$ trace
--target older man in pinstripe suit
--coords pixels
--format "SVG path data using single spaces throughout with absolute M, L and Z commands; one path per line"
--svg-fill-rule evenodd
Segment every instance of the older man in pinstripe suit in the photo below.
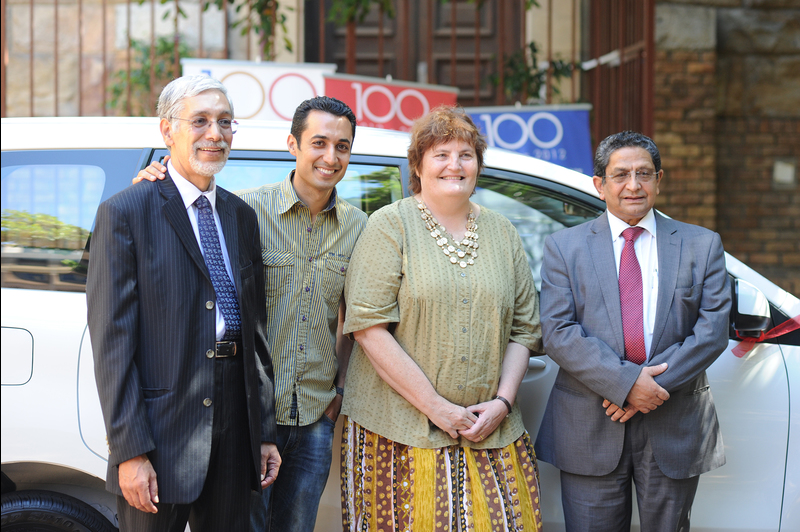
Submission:
M 214 175 L 224 167 L 235 128 L 232 105 L 222 84 L 206 76 L 182 77 L 167 85 L 159 99 L 160 130 L 172 156 L 165 180 L 127 189 L 105 201 L 99 209 L 92 239 L 87 289 L 89 321 L 97 382 L 109 443 L 107 488 L 118 496 L 118 519 L 122 531 L 183 531 L 188 520 L 193 531 L 248 531 L 251 490 L 265 488 L 274 481 L 281 461 L 277 451 L 272 366 L 265 338 L 264 282 L 257 219 L 252 209 L 234 195 L 214 185 Z
M 252 509 L 252 531 L 257 532 L 311 532 L 315 525 L 318 506 L 331 467 L 334 427 L 342 403 L 343 389 L 352 343 L 341 331 L 344 320 L 343 285 L 353 248 L 368 216 L 337 195 L 336 186 L 347 172 L 357 119 L 350 108 L 341 101 L 325 96 L 319 96 L 302 102 L 296 109 L 287 143 L 289 152 L 297 158 L 296 166 L 282 182 L 238 192 L 242 199 L 256 210 L 260 226 L 266 287 L 267 329 L 275 365 L 277 440 L 283 461 L 281 476 Z M 155 161 L 140 171 L 134 181 L 163 179 L 167 168 Z

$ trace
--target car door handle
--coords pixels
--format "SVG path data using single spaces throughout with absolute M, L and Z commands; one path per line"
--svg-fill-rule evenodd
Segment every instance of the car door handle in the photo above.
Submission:
M 546 362 L 542 358 L 536 357 L 529 357 L 528 368 L 530 370 L 543 370 L 546 366 Z

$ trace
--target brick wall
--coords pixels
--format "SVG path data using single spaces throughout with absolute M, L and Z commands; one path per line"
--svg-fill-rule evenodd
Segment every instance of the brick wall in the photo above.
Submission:
M 721 117 L 718 121 L 717 145 L 719 182 L 718 193 L 718 226 L 726 251 L 791 293 L 800 295 L 800 189 L 797 184 L 785 186 L 773 183 L 773 167 L 776 159 L 785 159 L 800 162 L 800 118 L 755 118 Z
M 715 51 L 659 50 L 656 55 L 654 105 L 654 139 L 659 147 L 665 174 L 661 184 L 657 207 L 670 216 L 679 220 L 716 230 L 717 214 L 716 147 L 715 143 L 716 123 L 716 55 Z

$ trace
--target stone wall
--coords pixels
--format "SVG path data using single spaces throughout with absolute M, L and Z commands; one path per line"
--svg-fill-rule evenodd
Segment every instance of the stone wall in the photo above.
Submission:
M 800 159 L 800 0 L 673 0 L 657 2 L 656 23 L 655 103 L 655 139 L 663 154 L 665 177 L 657 205 L 670 216 L 719 231 L 727 251 L 790 292 L 800 295 L 800 190 L 796 168 Z
M 717 136 L 719 193 L 718 227 L 727 251 L 795 295 L 800 295 L 800 187 L 798 183 L 797 167 L 800 162 L 800 8 L 800 1 L 737 2 L 738 6 L 718 10 L 718 132 Z
M 656 14 L 656 55 L 654 89 L 654 138 L 661 152 L 664 175 L 657 204 L 659 209 L 674 218 L 716 230 L 717 214 L 716 147 L 715 143 L 716 121 L 716 67 L 717 63 L 714 13 L 712 9 L 692 6 L 659 5 Z
M 719 230 L 727 251 L 775 283 L 794 294 L 800 294 L 800 198 L 796 175 L 793 183 L 789 175 L 781 177 L 780 168 L 795 167 L 800 159 L 800 119 L 721 117 L 718 122 L 719 220 Z M 775 176 L 776 161 L 779 173 Z

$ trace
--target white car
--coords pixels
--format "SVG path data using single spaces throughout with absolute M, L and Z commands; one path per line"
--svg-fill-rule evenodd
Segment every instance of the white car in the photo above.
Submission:
M 86 316 L 85 277 L 95 213 L 100 202 L 129 185 L 138 170 L 167 154 L 155 118 L 28 118 L 2 120 L 2 438 L 2 530 L 23 530 L 37 524 L 49 530 L 84 530 L 96 532 L 116 530 L 115 498 L 104 490 L 107 452 L 104 428 L 96 390 Z M 708 371 L 723 433 L 728 464 L 702 476 L 691 518 L 694 531 L 800 531 L 800 331 L 760 343 L 740 359 L 730 351 L 740 343 L 735 334 L 756 336 L 800 314 L 800 300 L 726 254 L 734 299 L 729 346 Z M 544 237 L 554 231 L 592 219 L 604 210 L 589 177 L 527 156 L 489 148 L 475 201 L 506 215 L 521 233 L 538 287 Z M 342 197 L 368 213 L 407 194 L 407 134 L 358 127 L 347 175 L 337 188 Z M 243 120 L 234 140 L 230 159 L 217 182 L 233 191 L 282 180 L 295 165 L 285 146 L 290 124 Z M 518 397 L 530 436 L 535 438 L 557 367 L 547 356 L 532 358 Z M 540 461 L 543 516 L 547 532 L 564 530 L 558 470 Z M 317 521 L 316 531 L 342 530 L 337 450 Z

